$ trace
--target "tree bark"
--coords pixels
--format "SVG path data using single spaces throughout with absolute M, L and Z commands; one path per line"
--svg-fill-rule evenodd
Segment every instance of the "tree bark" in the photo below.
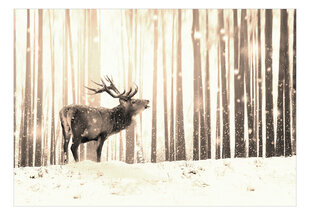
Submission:
M 263 144 L 262 125 L 262 115 L 263 111 L 262 100 L 262 89 L 263 91 L 262 84 L 262 78 L 261 59 L 261 9 L 258 9 L 258 29 L 257 27 L 258 33 L 258 76 L 258 93 L 259 91 L 258 98 L 259 96 L 258 103 L 258 137 L 259 145 L 258 152 L 258 156 L 261 157 L 263 156 Z
M 49 10 L 49 22 L 50 38 L 51 58 L 51 78 L 52 90 L 51 88 L 52 94 L 52 99 L 51 110 L 52 108 L 51 115 L 51 140 L 50 144 L 51 148 L 50 153 L 50 164 L 55 165 L 56 163 L 56 155 L 55 128 L 55 94 L 55 70 L 54 47 L 54 36 L 52 31 L 51 20 L 51 15 Z
M 240 53 L 238 48 L 237 54 L 239 54 L 239 64 L 236 71 L 236 61 L 235 62 L 235 78 L 234 82 L 235 94 L 235 157 L 246 157 L 245 151 L 244 128 L 244 111 L 245 113 L 244 106 L 244 76 L 245 72 L 248 72 L 248 55 L 247 51 L 248 47 L 247 40 L 247 29 L 246 10 L 242 8 L 241 15 L 240 40 Z M 237 44 L 236 39 L 238 38 L 238 34 L 235 38 L 235 45 Z M 237 27 L 236 23 L 234 23 L 235 31 Z M 234 11 L 234 15 L 237 16 L 237 11 Z M 236 36 L 236 30 L 234 35 Z M 235 54 L 237 53 L 235 49 Z M 234 59 L 236 60 L 236 55 Z M 235 17 L 235 21 L 237 18 Z M 236 49 L 236 46 L 234 48 Z
M 17 127 L 16 120 L 16 93 L 17 95 L 16 88 L 16 10 L 15 8 L 13 12 L 14 20 L 14 54 L 13 58 L 14 62 L 14 78 L 13 76 L 14 82 L 14 105 L 13 103 L 14 107 L 14 162 L 13 167 L 16 167 L 16 162 L 18 157 L 17 154 L 17 139 L 16 141 L 17 130 L 16 125 Z
M 194 70 L 193 81 L 193 105 L 194 103 L 193 112 L 193 160 L 199 160 L 199 102 L 201 102 L 199 99 L 199 85 L 198 74 L 200 69 L 201 71 L 200 48 L 200 43 L 199 38 L 195 38 L 195 33 L 200 33 L 199 30 L 199 12 L 196 8 L 193 11 L 193 19 L 191 35 L 192 39 L 193 49 L 194 65 L 193 72 Z
M 274 156 L 275 151 L 274 146 L 274 130 L 273 109 L 273 97 L 272 64 L 272 31 L 273 27 L 272 26 L 273 21 L 272 13 L 272 9 L 266 9 L 265 16 L 265 58 L 266 84 L 265 88 L 266 90 L 266 157 L 270 157 Z
M 24 97 L 25 101 L 24 106 L 25 110 L 24 115 L 24 120 L 22 140 L 21 151 L 21 166 L 24 167 L 28 165 L 30 161 L 26 159 L 29 157 L 28 151 L 29 153 L 28 130 L 29 120 L 31 112 L 30 108 L 31 106 L 31 77 L 30 46 L 30 11 L 31 10 L 27 9 L 27 23 L 26 44 L 26 67 L 25 88 L 25 93 Z
M 173 9 L 172 20 L 172 48 L 171 69 L 171 93 L 170 116 L 170 161 L 174 161 L 175 159 L 175 151 L 174 132 L 174 90 L 174 71 L 175 55 L 174 57 L 175 49 L 174 45 L 175 41 L 175 12 Z
M 217 58 L 218 71 L 217 78 L 217 97 L 216 116 L 216 145 L 215 149 L 216 159 L 220 159 L 221 157 L 221 146 L 222 142 L 221 133 L 221 70 L 220 63 L 221 65 L 220 58 L 220 48 L 218 43 Z
M 133 49 L 132 47 L 134 34 L 133 29 L 133 10 L 129 10 L 129 20 L 130 22 L 128 30 L 129 34 L 128 45 L 128 50 L 129 54 L 128 55 L 129 59 L 128 72 L 128 77 L 127 82 L 129 87 L 132 83 L 133 65 Z M 130 164 L 134 163 L 135 140 L 135 127 L 132 123 L 126 130 L 126 163 L 130 163 Z M 135 53 L 134 53 L 135 55 L 137 54 Z
M 82 38 L 82 48 L 81 64 L 80 81 L 80 103 L 82 104 L 86 104 L 86 95 L 84 85 L 85 87 L 85 68 L 86 50 L 87 32 L 87 22 L 86 9 L 84 12 L 84 21 L 83 30 L 84 30 Z M 85 154 L 86 148 L 85 144 L 81 144 L 79 148 L 80 148 L 80 159 L 81 161 L 85 160 Z
M 210 159 L 211 157 L 211 122 L 210 124 L 211 119 L 210 115 L 211 113 L 211 109 L 210 84 L 210 80 L 209 61 L 209 53 L 208 34 L 208 30 L 209 32 L 208 25 L 208 10 L 206 10 L 206 59 L 205 74 L 206 72 L 205 79 L 205 85 L 206 83 L 205 90 L 205 110 L 206 132 L 207 146 L 205 150 L 202 146 L 201 148 L 200 155 L 200 159 Z
M 166 51 L 165 46 L 166 48 L 165 39 L 165 21 L 164 12 L 162 12 L 162 43 L 163 49 L 162 47 L 163 53 L 163 91 L 164 97 L 163 95 L 164 111 L 164 127 L 165 145 L 165 160 L 168 161 L 169 161 L 169 152 L 168 127 L 168 117 L 167 98 L 167 80 L 166 61 Z
M 151 152 L 151 162 L 156 162 L 156 148 L 157 142 L 156 144 L 157 132 L 157 119 L 156 115 L 157 111 L 156 105 L 157 107 L 157 61 L 158 41 L 158 25 L 157 10 L 154 10 L 154 20 L 154 55 L 153 62 L 154 66 L 153 75 L 153 87 L 152 106 L 152 133 Z
M 184 127 L 183 106 L 183 96 L 182 75 L 182 38 L 181 34 L 182 30 L 182 11 L 180 8 L 178 11 L 178 29 L 177 50 L 177 68 L 176 89 L 176 160 L 186 160 L 185 140 L 184 133 Z
M 250 21 L 249 22 L 249 30 L 250 28 L 249 37 L 248 46 L 250 47 L 250 51 L 249 52 L 247 48 L 248 64 L 248 69 L 245 70 L 245 77 L 246 93 L 247 105 L 246 103 L 247 111 L 248 133 L 249 146 L 248 153 L 249 157 L 256 157 L 257 155 L 257 148 L 255 138 L 255 124 L 254 126 L 255 118 L 255 109 L 254 111 L 255 103 L 255 97 L 254 95 L 255 89 L 254 85 L 255 81 L 255 73 L 253 65 L 253 42 L 252 44 L 253 37 L 253 33 L 251 30 L 251 26 L 252 22 L 251 18 L 251 14 L 250 11 L 247 15 L 247 16 Z
M 68 36 L 69 41 L 70 57 L 71 68 L 72 84 L 72 98 L 73 104 L 76 104 L 75 80 L 74 64 L 73 51 L 72 41 L 71 30 L 70 12 L 69 8 L 68 10 L 67 8 L 65 12 L 66 16 L 66 21 Z
M 221 78 L 222 100 L 222 104 L 223 132 L 223 139 L 222 158 L 230 158 L 230 125 L 229 110 L 229 106 L 228 85 L 229 81 L 228 77 L 229 77 L 227 72 L 226 71 L 226 62 L 225 58 L 226 54 L 226 50 L 224 36 L 228 34 L 229 34 L 229 32 L 225 34 L 221 33 L 221 31 L 217 33 L 219 33 L 219 39 L 220 51 L 221 73 Z M 221 29 L 225 29 L 224 22 L 224 14 L 222 9 L 220 9 L 218 14 L 219 22 L 219 28 Z
M 92 79 L 93 81 L 100 80 L 100 53 L 99 38 L 97 18 L 97 10 L 95 9 L 90 9 L 87 11 L 88 17 L 88 54 L 88 85 L 92 85 Z M 87 143 L 87 152 L 86 159 L 94 161 L 96 161 L 96 153 L 97 143 L 96 141 L 92 141 Z M 98 94 L 96 95 L 92 95 L 88 97 L 88 104 L 91 106 L 100 106 L 101 102 L 100 101 L 100 95 Z
M 296 155 L 296 9 L 294 9 L 294 26 L 293 35 L 294 33 L 293 42 L 293 77 L 292 96 L 292 155 Z
M 38 13 L 38 63 L 37 84 L 37 104 L 36 129 L 36 142 L 35 161 L 35 166 L 40 166 L 42 162 L 42 127 L 43 97 L 43 45 L 43 10 L 39 8 Z
M 290 85 L 289 68 L 288 37 L 288 24 L 287 22 L 288 18 L 287 9 L 281 9 L 281 25 L 280 32 L 281 32 L 280 36 L 279 71 L 278 96 L 278 106 L 277 129 L 276 156 L 291 156 L 291 135 L 290 130 L 291 132 L 290 125 Z

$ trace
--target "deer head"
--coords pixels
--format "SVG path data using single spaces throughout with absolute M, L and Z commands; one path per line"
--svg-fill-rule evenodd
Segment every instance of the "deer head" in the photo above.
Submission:
M 138 91 L 138 87 L 136 84 L 134 89 L 133 91 L 132 86 L 128 92 L 124 90 L 121 94 L 119 91 L 115 86 L 112 80 L 107 76 L 105 78 L 109 85 L 106 84 L 102 78 L 101 79 L 101 83 L 99 83 L 92 81 L 94 83 L 100 87 L 96 89 L 94 88 L 85 87 L 89 90 L 93 92 L 93 96 L 95 94 L 106 92 L 112 97 L 114 98 L 118 98 L 121 106 L 125 108 L 126 112 L 130 113 L 133 115 L 139 114 L 139 113 L 148 108 L 149 108 L 149 100 L 137 99 L 132 99 L 132 98 Z

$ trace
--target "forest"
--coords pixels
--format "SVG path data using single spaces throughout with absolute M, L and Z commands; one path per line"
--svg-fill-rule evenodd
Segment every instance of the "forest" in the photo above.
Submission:
M 134 123 L 127 129 L 108 138 L 103 147 L 101 161 L 117 160 L 131 164 L 140 163 L 185 160 L 199 160 L 233 158 L 288 156 L 296 155 L 296 10 L 292 9 L 157 9 L 14 9 L 14 167 L 58 165 L 63 163 L 63 138 L 59 115 L 61 108 L 69 104 L 82 104 L 92 106 L 115 107 L 120 102 L 106 93 L 91 95 L 85 86 L 95 87 L 93 81 L 100 82 L 101 78 L 107 75 L 112 78 L 120 91 L 125 90 L 136 84 L 139 90 L 135 97 L 150 100 L 150 108 L 137 116 Z M 96 160 L 96 141 L 81 145 L 78 150 L 81 160 Z M 69 160 L 73 161 L 71 151 Z

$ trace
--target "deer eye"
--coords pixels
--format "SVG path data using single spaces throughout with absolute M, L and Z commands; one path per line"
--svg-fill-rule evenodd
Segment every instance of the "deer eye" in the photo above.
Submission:
M 137 101 L 132 101 L 132 104 L 135 104 L 136 102 Z

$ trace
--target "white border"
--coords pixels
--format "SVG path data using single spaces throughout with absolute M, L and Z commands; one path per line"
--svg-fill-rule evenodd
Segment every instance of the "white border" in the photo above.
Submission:
M 82 214 L 91 213 L 114 214 L 119 212 L 125 214 L 149 213 L 190 214 L 200 213 L 213 214 L 229 213 L 248 214 L 260 214 L 264 213 L 271 214 L 299 214 L 309 210 L 309 200 L 308 195 L 310 179 L 309 176 L 309 164 L 310 142 L 308 137 L 309 131 L 309 91 L 310 81 L 309 76 L 310 72 L 309 67 L 309 36 L 310 38 L 309 28 L 310 12 L 305 1 L 274 1 L 266 0 L 252 1 L 244 0 L 210 1 L 204 0 L 176 1 L 158 0 L 151 2 L 144 0 L 132 0 L 128 1 L 124 0 L 103 1 L 79 0 L 71 1 L 57 0 L 49 1 L 31 0 L 23 1 L 12 0 L 6 2 L 5 6 L 3 1 L 0 10 L 1 21 L 1 32 L 0 36 L 1 48 L 1 71 L 2 75 L 1 88 L 1 109 L 0 113 L 1 137 L 1 184 L 1 212 L 7 214 L 54 214 L 58 212 L 66 214 Z M 298 160 L 297 175 L 297 207 L 282 208 L 270 207 L 266 208 L 236 207 L 186 208 L 182 207 L 178 208 L 171 207 L 161 208 L 138 208 L 134 207 L 128 208 L 122 207 L 116 208 L 112 207 L 100 208 L 59 208 L 55 207 L 51 208 L 13 207 L 13 175 L 12 171 L 13 165 L 13 95 L 13 8 L 297 8 L 297 156 Z

